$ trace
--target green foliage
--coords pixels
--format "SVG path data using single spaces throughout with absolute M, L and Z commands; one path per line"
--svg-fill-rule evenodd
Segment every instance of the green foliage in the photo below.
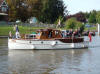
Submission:
M 96 17 L 97 24 L 98 22 L 100 25 L 100 11 L 98 11 Z
M 60 16 L 64 16 L 64 12 L 66 7 L 64 5 L 62 0 L 47 0 L 47 1 L 42 11 L 42 13 L 40 21 L 50 23 L 54 23 L 59 17 Z
M 15 7 L 13 6 L 11 6 L 9 10 L 9 21 L 15 21 L 16 19 L 16 14 L 17 12 Z
M 90 23 L 96 23 L 96 11 L 92 11 L 90 14 L 88 21 Z
M 63 17 L 61 16 L 59 16 L 57 20 L 56 19 L 55 24 L 58 24 L 59 19 L 60 20 L 62 24 L 63 20 Z
M 68 19 L 65 23 L 65 28 L 68 29 L 76 29 L 83 26 L 83 24 L 82 23 L 77 21 L 76 18 L 72 18 Z
M 15 32 L 13 28 L 15 26 L 10 25 L 10 26 L 7 25 L 3 26 L 5 25 L 1 26 L 0 24 L 0 36 L 8 36 L 10 31 L 11 31 L 14 36 Z M 19 28 L 20 34 L 29 34 L 33 32 L 38 30 L 39 29 L 44 29 L 44 27 L 31 27 L 31 31 L 30 32 L 30 27 L 28 26 L 18 26 Z
M 90 15 L 87 11 L 85 14 L 84 12 L 86 19 L 88 19 Z
M 76 28 L 77 29 L 79 27 L 83 27 L 83 24 L 80 22 L 76 21 L 75 29 Z
M 91 31 L 97 31 L 97 27 L 96 26 L 94 27 L 86 28 L 86 26 L 84 30 L 86 31 L 90 30 Z
M 54 23 L 59 17 L 60 16 L 64 16 L 64 12 L 66 8 L 64 5 L 62 0 L 7 0 L 7 2 L 9 6 L 9 13 L 8 13 L 10 17 L 9 17 L 11 21 L 15 21 L 14 20 L 19 19 L 24 22 L 31 17 L 35 17 L 40 21 L 44 23 Z M 13 20 L 11 19 L 15 19 Z

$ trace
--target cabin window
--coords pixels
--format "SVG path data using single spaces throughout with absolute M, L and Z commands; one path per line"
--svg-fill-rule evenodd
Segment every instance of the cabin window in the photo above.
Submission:
M 40 33 L 39 33 L 36 35 L 40 36 Z
M 29 35 L 29 38 L 36 38 L 36 35 Z
M 45 32 L 43 32 L 42 35 L 46 36 Z
M 26 40 L 28 38 L 32 39 L 30 38 L 36 38 L 36 37 L 35 33 L 34 35 L 32 34 L 28 34 L 30 35 L 25 35 Z
M 6 7 L 2 7 L 2 12 L 6 12 L 7 10 L 7 8 Z

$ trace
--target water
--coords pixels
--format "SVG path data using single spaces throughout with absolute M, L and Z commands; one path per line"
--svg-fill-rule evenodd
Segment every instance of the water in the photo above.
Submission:
M 7 45 L 7 38 L 0 38 L 0 74 L 100 74 L 100 37 L 96 36 L 97 37 L 93 37 L 89 47 L 88 49 L 76 49 L 72 50 L 74 49 L 64 50 L 13 50 L 9 51 Z

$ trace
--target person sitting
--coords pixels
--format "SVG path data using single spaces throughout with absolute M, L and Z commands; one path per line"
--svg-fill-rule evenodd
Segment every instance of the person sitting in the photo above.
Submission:
M 73 31 L 74 30 L 70 29 L 68 34 L 70 38 L 71 36 L 72 38 Z

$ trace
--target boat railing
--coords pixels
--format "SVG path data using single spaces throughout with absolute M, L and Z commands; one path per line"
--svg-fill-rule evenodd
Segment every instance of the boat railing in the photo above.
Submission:
M 35 39 L 36 38 L 36 34 L 25 34 L 25 39 Z
M 88 47 L 89 45 L 89 41 L 85 41 L 83 42 L 84 46 L 84 47 Z

